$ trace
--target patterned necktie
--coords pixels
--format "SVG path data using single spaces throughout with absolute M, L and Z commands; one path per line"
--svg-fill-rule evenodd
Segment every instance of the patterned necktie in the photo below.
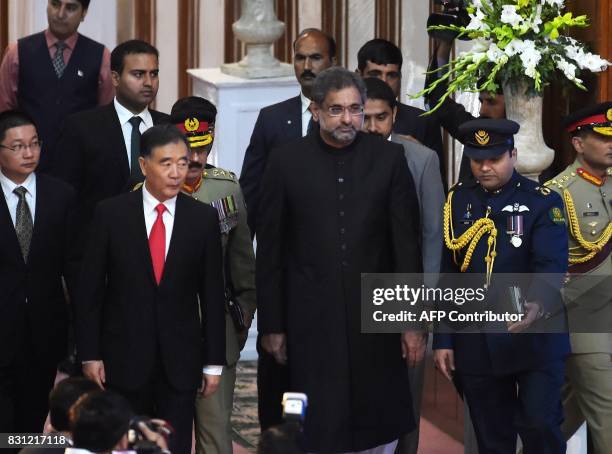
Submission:
M 66 65 L 64 61 L 63 51 L 68 46 L 62 41 L 58 41 L 55 45 L 56 51 L 52 60 L 52 63 L 58 78 L 61 78 L 65 69 Z
M 154 273 L 157 284 L 159 285 L 162 277 L 165 262 L 166 236 L 165 226 L 163 220 L 163 214 L 166 208 L 163 204 L 158 204 L 155 208 L 157 212 L 157 218 L 152 227 L 149 237 L 149 244 Z
M 131 136 L 131 148 L 130 152 L 131 160 L 131 176 L 137 179 L 141 179 L 143 176 L 140 167 L 138 159 L 140 155 L 140 146 L 141 134 L 139 128 L 140 123 L 142 122 L 142 118 L 138 116 L 133 116 L 129 121 L 132 127 Z
M 19 186 L 12 191 L 20 198 L 17 206 L 16 215 L 15 229 L 24 260 L 27 262 L 33 230 L 33 222 L 30 210 L 26 198 L 27 189 L 22 186 Z

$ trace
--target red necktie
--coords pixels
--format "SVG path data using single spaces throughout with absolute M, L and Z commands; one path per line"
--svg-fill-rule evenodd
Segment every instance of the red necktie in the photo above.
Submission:
M 163 204 L 158 204 L 155 209 L 156 209 L 158 215 L 156 220 L 152 227 L 149 237 L 149 243 L 151 256 L 155 278 L 158 285 L 159 285 L 164 270 L 166 242 L 166 235 L 165 226 L 163 222 L 163 214 L 166 208 Z

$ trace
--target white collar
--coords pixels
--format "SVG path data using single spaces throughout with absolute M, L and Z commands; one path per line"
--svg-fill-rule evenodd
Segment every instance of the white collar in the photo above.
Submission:
M 146 188 L 146 180 L 142 187 L 143 199 L 143 204 L 145 213 L 155 211 L 157 205 L 161 204 Z M 174 197 L 163 202 L 163 204 L 170 215 L 174 217 L 176 205 L 177 196 Z
M 300 97 L 302 109 L 302 114 L 309 110 L 309 107 L 312 101 L 303 94 L 303 92 L 300 92 Z
M 36 179 L 35 172 L 33 172 L 29 175 L 23 183 L 19 184 L 15 183 L 7 177 L 0 171 L 0 184 L 6 194 L 11 194 L 16 187 L 23 186 L 31 196 L 35 196 L 36 184 Z
M 136 115 L 135 115 L 119 102 L 116 96 L 113 101 L 115 109 L 118 115 L 119 121 L 122 126 L 128 122 L 131 118 L 135 116 L 139 116 L 143 121 L 147 127 L 152 127 L 152 117 L 147 107 L 142 111 Z

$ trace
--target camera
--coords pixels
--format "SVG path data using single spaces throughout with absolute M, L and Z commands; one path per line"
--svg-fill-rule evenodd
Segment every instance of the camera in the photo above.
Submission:
M 305 416 L 308 403 L 307 395 L 303 393 L 289 392 L 284 392 L 282 402 L 283 410 L 283 419 L 288 422 L 293 421 L 303 423 Z
M 451 30 L 429 30 L 429 27 L 436 26 L 448 26 L 452 25 L 459 26 L 467 26 L 470 22 L 470 18 L 466 10 L 467 2 L 463 0 L 434 0 L 434 3 L 442 6 L 442 12 L 438 13 L 432 13 L 427 20 L 428 33 L 432 38 L 449 42 L 454 40 L 459 33 Z M 466 36 L 463 36 L 458 39 L 467 40 L 471 39 Z
M 167 440 L 173 435 L 174 430 L 168 423 L 160 424 L 146 417 L 140 416 L 136 416 L 130 420 L 128 432 L 128 438 L 129 448 L 139 453 L 161 454 L 163 451 L 154 441 L 148 440 L 139 427 L 139 423 L 143 423 L 151 430 L 161 435 Z

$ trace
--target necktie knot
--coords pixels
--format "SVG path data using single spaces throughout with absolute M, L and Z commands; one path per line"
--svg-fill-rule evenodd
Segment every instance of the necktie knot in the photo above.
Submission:
M 137 129 L 139 126 L 142 120 L 142 118 L 138 116 L 135 116 L 131 118 L 130 117 L 129 122 L 132 126 L 132 128 Z
M 158 217 L 161 217 L 165 211 L 166 209 L 165 205 L 160 203 L 155 208 L 156 212 L 157 210 Z
M 65 42 L 61 41 L 59 41 L 55 43 L 55 46 L 58 52 L 60 52 L 64 50 L 67 46 Z
M 24 199 L 26 194 L 28 192 L 26 188 L 22 186 L 18 186 L 20 187 L 16 187 L 13 191 L 20 199 Z

